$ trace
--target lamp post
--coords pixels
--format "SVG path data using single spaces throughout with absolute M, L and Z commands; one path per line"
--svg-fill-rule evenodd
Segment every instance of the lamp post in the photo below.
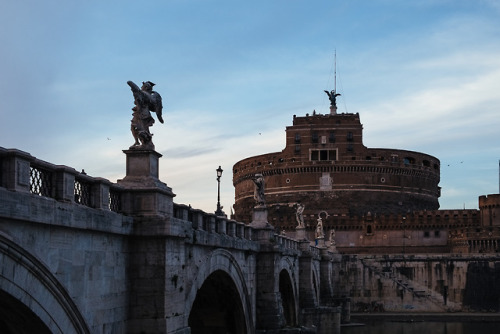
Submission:
M 218 194 L 217 205 L 217 209 L 214 213 L 218 216 L 224 216 L 224 212 L 222 211 L 222 207 L 220 204 L 220 179 L 223 171 L 220 165 L 217 170 L 216 168 L 218 187 Z

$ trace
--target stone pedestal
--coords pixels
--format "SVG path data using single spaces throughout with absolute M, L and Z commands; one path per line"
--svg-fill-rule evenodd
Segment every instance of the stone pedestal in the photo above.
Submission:
M 151 216 L 171 216 L 173 212 L 173 193 L 171 188 L 159 180 L 159 159 L 162 155 L 153 150 L 137 149 L 123 150 L 126 155 L 126 175 L 122 180 L 118 180 L 118 184 L 124 188 L 122 199 L 124 213 L 132 215 Z
M 252 221 L 250 225 L 251 226 L 255 228 L 274 228 L 268 222 L 267 217 L 268 219 L 268 214 L 267 207 L 265 206 L 259 206 L 254 208 L 252 217 Z
M 325 241 L 324 237 L 320 237 L 316 239 L 316 246 L 319 248 L 326 248 Z
M 334 253 L 338 253 L 338 250 L 336 249 L 336 245 L 337 244 L 333 243 L 330 242 L 329 248 L 328 246 L 330 252 Z
M 296 230 L 296 240 L 307 240 L 306 236 L 305 227 L 297 227 Z

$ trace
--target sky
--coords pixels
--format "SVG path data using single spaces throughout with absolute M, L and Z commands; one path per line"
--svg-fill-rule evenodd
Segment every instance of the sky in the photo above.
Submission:
M 370 148 L 390 148 L 417 151 L 432 155 L 441 160 L 441 209 L 478 208 L 478 196 L 499 193 L 500 124 L 500 0 L 293 0 L 213 1 L 207 0 L 127 1 L 84 1 L 26 0 L 21 1 L 2 1 L 0 5 L 0 147 L 19 149 L 50 163 L 69 166 L 95 177 L 103 177 L 115 182 L 125 176 L 125 151 L 133 142 L 130 125 L 133 97 L 126 81 L 152 81 L 163 99 L 165 124 L 156 123 L 151 129 L 156 150 L 164 156 L 160 160 L 160 178 L 177 194 L 173 201 L 209 212 L 216 210 L 217 198 L 216 168 L 220 165 L 224 171 L 221 180 L 221 203 L 228 215 L 234 202 L 232 167 L 238 161 L 251 156 L 280 151 L 285 148 L 285 127 L 292 125 L 293 115 L 302 116 L 313 111 L 329 114 L 329 102 L 324 90 L 338 89 L 338 112 L 359 113 L 363 128 L 363 144 Z

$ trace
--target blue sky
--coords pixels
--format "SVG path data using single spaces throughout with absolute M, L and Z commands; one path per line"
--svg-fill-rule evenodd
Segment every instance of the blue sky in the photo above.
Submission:
M 343 95 L 338 99 L 339 112 L 359 113 L 364 127 L 364 143 L 367 147 L 406 149 L 432 154 L 441 160 L 441 209 L 477 208 L 477 196 L 499 192 L 500 126 L 500 2 L 495 0 L 460 0 L 240 1 L 84 1 L 26 0 L 0 3 L 0 116 L 0 147 L 21 149 L 40 159 L 86 171 L 91 176 L 107 178 L 113 182 L 125 176 L 125 155 L 121 152 L 134 142 L 129 130 L 133 97 L 125 81 L 152 81 L 164 100 L 164 124 L 156 123 L 152 128 L 156 150 L 163 154 L 160 164 L 160 177 L 178 196 L 173 200 L 210 212 L 215 210 L 217 194 L 216 167 L 222 165 L 221 202 L 227 214 L 235 200 L 231 169 L 234 163 L 249 156 L 279 151 L 285 147 L 285 127 L 292 124 L 293 115 L 304 115 L 313 111 L 328 114 L 329 101 L 323 90 L 334 89 L 334 53 L 337 52 L 337 90 Z

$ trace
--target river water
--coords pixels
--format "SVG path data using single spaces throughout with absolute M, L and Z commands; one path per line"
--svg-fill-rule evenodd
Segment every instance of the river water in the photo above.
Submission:
M 500 322 L 439 322 L 435 321 L 409 322 L 381 321 L 375 321 L 371 322 L 367 322 L 364 326 L 341 326 L 341 334 L 500 334 Z

